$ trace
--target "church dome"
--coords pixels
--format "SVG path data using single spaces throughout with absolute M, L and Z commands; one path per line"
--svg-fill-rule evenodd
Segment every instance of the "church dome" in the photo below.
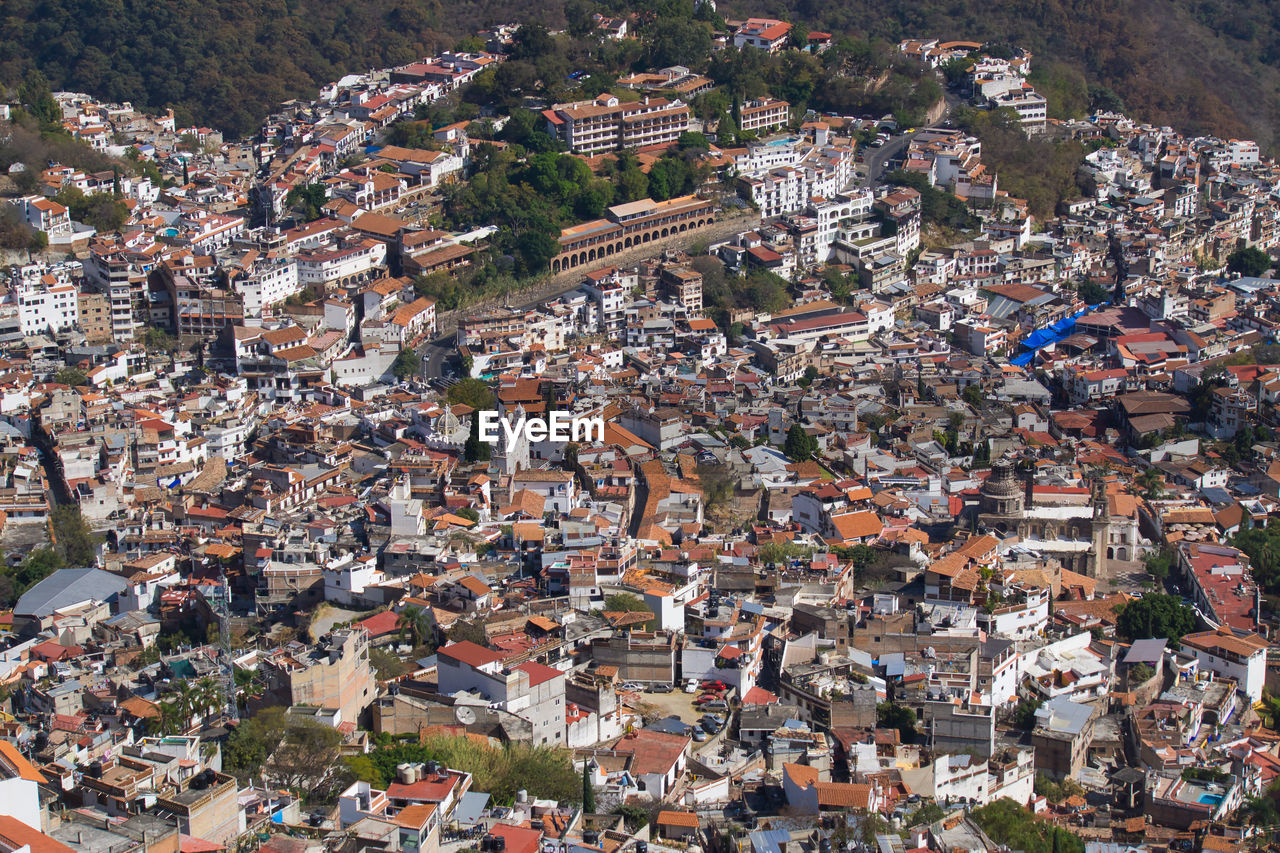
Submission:
M 1023 487 L 1015 475 L 1014 464 L 1010 460 L 1002 459 L 993 463 L 991 474 L 984 483 L 980 491 L 983 496 L 995 499 L 1009 499 L 1021 497 L 1023 493 Z

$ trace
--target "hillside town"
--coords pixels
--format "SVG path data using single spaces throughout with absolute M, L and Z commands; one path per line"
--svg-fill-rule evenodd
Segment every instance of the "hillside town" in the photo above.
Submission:
M 586 99 L 459 117 L 466 93 L 510 59 L 519 25 L 480 32 L 469 47 L 345 77 L 267 117 L 255 138 L 241 140 L 81 93 L 51 92 L 64 135 L 128 168 L 8 167 L 3 203 L 32 243 L 7 254 L 0 303 L 0 789 L 0 853 L 489 853 L 893 853 L 1229 851 L 1267 848 L 1280 826 L 1280 658 L 1270 640 L 1280 620 L 1280 279 L 1280 168 L 1251 141 L 1187 135 L 1109 110 L 1058 120 L 1030 79 L 1034 56 L 1020 48 L 918 38 L 894 46 L 894 59 L 947 86 L 916 127 L 892 115 L 831 115 L 760 94 L 713 121 L 695 105 L 718 85 L 683 66 L 647 68 Z M 972 123 L 976 114 L 1032 139 L 1082 146 L 1075 190 L 1048 215 L 1011 192 Z M 776 19 L 731 20 L 715 51 L 824 54 L 833 38 Z M 514 226 L 456 212 L 514 184 L 565 202 L 562 219 Z M 601 196 L 594 184 L 641 174 L 648 196 Z M 600 42 L 626 40 L 630 20 L 596 15 Z

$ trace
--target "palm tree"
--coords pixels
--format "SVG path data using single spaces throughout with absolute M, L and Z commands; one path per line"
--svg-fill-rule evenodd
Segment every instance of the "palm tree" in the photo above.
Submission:
M 219 709 L 222 703 L 222 685 L 214 678 L 205 676 L 196 683 L 195 690 L 195 700 L 200 716 L 204 717 L 210 713 Z
M 399 614 L 397 625 L 402 640 L 407 636 L 412 639 L 412 645 L 416 647 L 422 645 L 431 632 L 432 626 L 432 617 L 426 609 L 417 605 L 409 605 Z
M 158 733 L 167 734 L 174 734 L 183 731 L 183 713 L 176 702 L 160 702 L 158 705 L 160 716 L 152 719 L 151 725 Z
M 1150 500 L 1157 500 L 1163 495 L 1164 491 L 1163 477 L 1156 468 L 1152 467 L 1147 469 L 1135 479 L 1135 482 L 1143 488 L 1145 492 L 1145 496 Z
M 194 719 L 198 714 L 197 695 L 195 690 L 189 681 L 184 680 L 177 686 L 175 703 L 182 716 L 185 726 L 189 729 L 194 723 Z

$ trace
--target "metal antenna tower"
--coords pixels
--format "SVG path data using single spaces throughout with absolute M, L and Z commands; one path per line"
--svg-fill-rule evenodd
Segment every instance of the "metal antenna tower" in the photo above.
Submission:
M 220 653 L 219 669 L 223 698 L 223 713 L 226 718 L 233 721 L 238 721 L 238 707 L 230 638 L 230 591 L 225 572 L 220 568 L 214 594 L 211 601 L 218 623 L 218 642 Z

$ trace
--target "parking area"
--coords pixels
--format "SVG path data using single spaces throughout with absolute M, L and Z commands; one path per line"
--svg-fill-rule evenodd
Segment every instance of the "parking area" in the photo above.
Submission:
M 643 705 L 650 706 L 656 709 L 655 718 L 659 719 L 671 716 L 677 716 L 683 721 L 693 724 L 702 714 L 695 710 L 693 703 L 694 695 L 685 693 L 678 689 L 670 693 L 661 693 L 645 692 L 639 695 L 639 700 Z

